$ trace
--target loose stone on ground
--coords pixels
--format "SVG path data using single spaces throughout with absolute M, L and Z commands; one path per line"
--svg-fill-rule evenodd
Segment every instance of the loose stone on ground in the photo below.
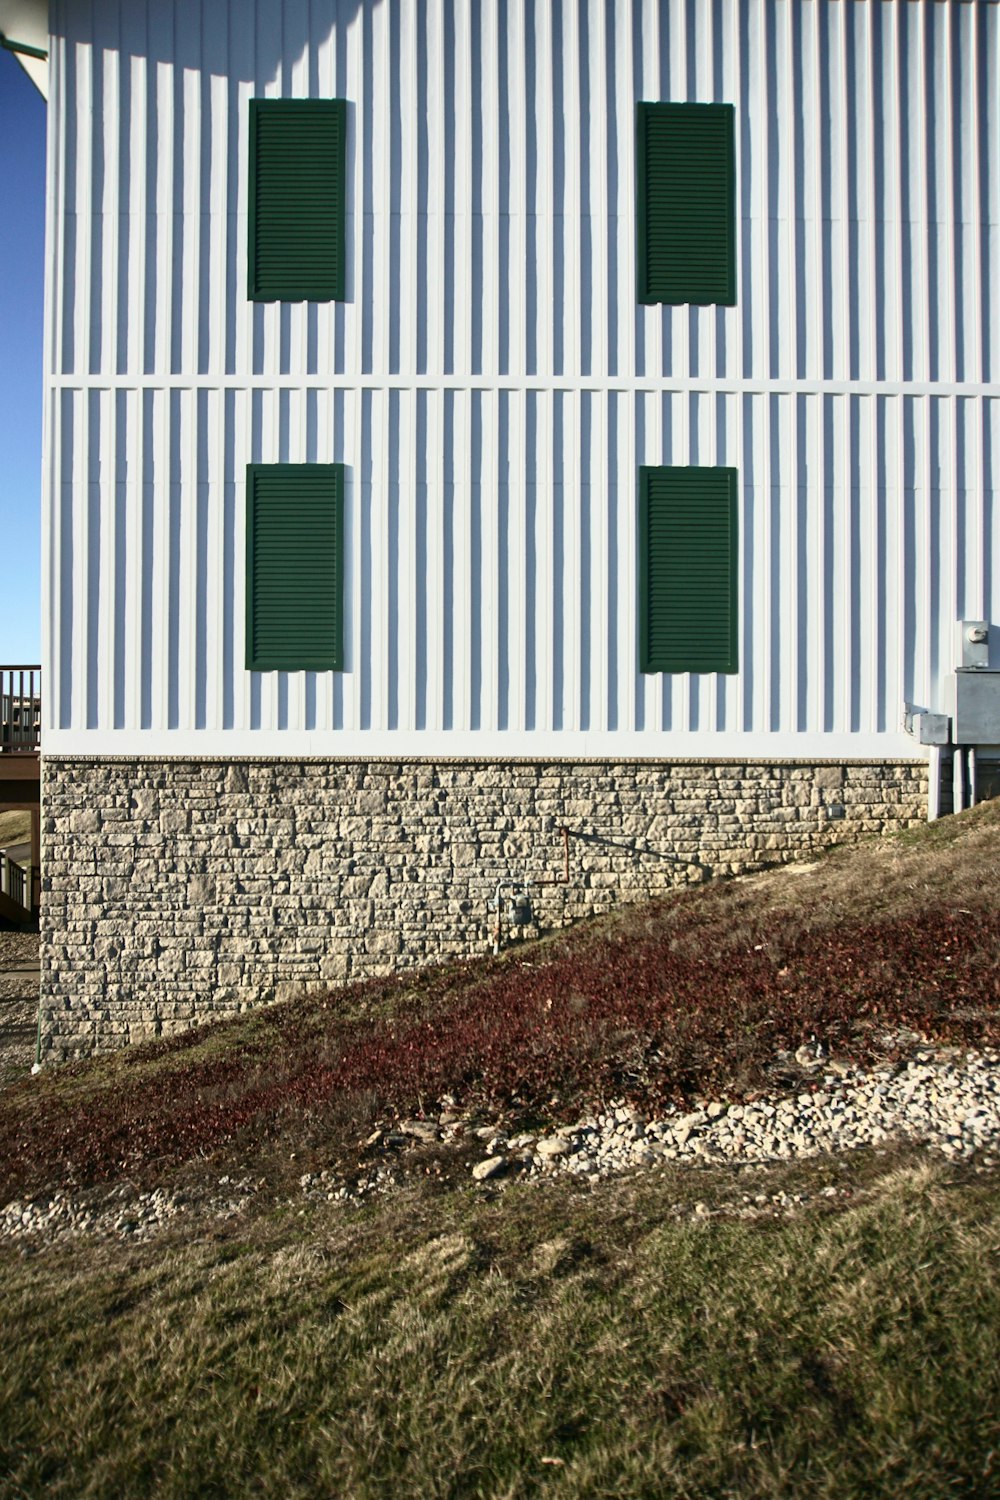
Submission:
M 543 1136 L 529 1131 L 509 1135 L 507 1125 L 463 1116 L 449 1097 L 435 1119 L 382 1122 L 362 1144 L 369 1158 L 350 1179 L 331 1169 L 305 1171 L 298 1180 L 301 1193 L 308 1201 L 350 1204 L 394 1191 L 411 1172 L 441 1172 L 441 1159 L 474 1145 L 481 1155 L 464 1168 L 485 1191 L 498 1191 L 515 1177 L 544 1181 L 567 1173 L 593 1182 L 630 1171 L 677 1166 L 763 1166 L 906 1141 L 922 1143 L 953 1160 L 995 1165 L 1000 1151 L 1000 1050 L 972 1051 L 919 1045 L 895 1065 L 868 1070 L 810 1055 L 811 1087 L 746 1101 L 711 1100 L 696 1109 L 669 1111 L 653 1120 L 621 1101 Z M 79 1198 L 59 1192 L 0 1208 L 0 1237 L 48 1241 L 75 1234 L 142 1239 L 155 1235 L 187 1211 L 224 1219 L 239 1212 L 262 1184 L 221 1177 L 217 1189 L 194 1198 L 162 1192 L 138 1193 L 124 1186 Z M 792 1211 L 807 1195 L 782 1193 L 745 1195 L 737 1214 Z M 710 1203 L 672 1206 L 703 1219 L 715 1211 Z

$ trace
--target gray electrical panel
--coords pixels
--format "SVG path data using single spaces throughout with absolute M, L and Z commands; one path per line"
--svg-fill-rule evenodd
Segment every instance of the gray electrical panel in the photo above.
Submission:
M 1000 744 L 1000 672 L 976 671 L 958 671 L 948 677 L 946 688 L 950 714 L 952 718 L 952 738 L 957 745 L 989 745 Z

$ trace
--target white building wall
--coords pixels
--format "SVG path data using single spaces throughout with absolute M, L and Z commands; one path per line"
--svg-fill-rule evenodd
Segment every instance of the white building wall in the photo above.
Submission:
M 55 753 L 854 755 L 920 753 L 899 731 L 904 699 L 939 709 L 958 617 L 1000 617 L 1000 9 L 990 0 L 261 0 L 52 1 L 46 574 L 46 750 Z M 733 464 L 740 472 L 740 672 L 734 676 L 649 676 L 637 672 L 636 525 L 639 464 Z M 344 462 L 347 472 L 347 669 L 342 673 L 246 673 L 244 663 L 244 473 L 246 462 Z M 640 98 L 733 102 L 737 121 L 738 304 L 732 308 L 644 308 L 635 302 L 633 107 Z M 348 300 L 340 305 L 255 305 L 246 300 L 248 99 L 255 96 L 339 96 L 349 100 Z

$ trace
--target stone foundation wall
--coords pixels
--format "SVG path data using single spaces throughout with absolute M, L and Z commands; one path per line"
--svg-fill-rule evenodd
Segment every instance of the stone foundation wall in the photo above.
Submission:
M 924 763 L 454 762 L 87 760 L 44 758 L 43 775 L 42 1048 L 45 1059 L 64 1058 L 176 1032 L 205 1019 L 232 1015 L 258 1003 L 399 967 L 486 952 L 493 923 L 487 904 L 498 881 L 511 874 L 532 881 L 537 933 L 716 874 L 743 872 L 810 855 L 825 845 L 907 825 L 927 816 L 927 767 Z M 569 883 L 564 883 L 564 828 L 568 829 Z

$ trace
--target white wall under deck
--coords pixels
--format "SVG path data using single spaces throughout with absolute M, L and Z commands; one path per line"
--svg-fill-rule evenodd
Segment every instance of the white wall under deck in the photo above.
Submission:
M 895 755 L 920 753 L 899 731 L 904 699 L 939 709 L 958 618 L 1000 616 L 995 578 L 1000 543 L 1000 3 L 944 0 L 236 0 L 226 3 L 52 0 L 46 518 L 46 751 L 55 754 Z M 637 671 L 636 469 L 650 463 L 735 465 L 740 473 L 740 672 L 733 677 L 645 676 Z M 248 462 L 344 462 L 347 473 L 347 671 L 250 675 L 244 669 L 244 469 Z M 633 124 L 637 99 L 733 102 L 737 121 L 738 304 L 733 308 L 642 308 L 635 303 Z M 348 301 L 334 305 L 253 305 L 246 300 L 247 111 L 252 96 L 339 96 L 349 100 Z

